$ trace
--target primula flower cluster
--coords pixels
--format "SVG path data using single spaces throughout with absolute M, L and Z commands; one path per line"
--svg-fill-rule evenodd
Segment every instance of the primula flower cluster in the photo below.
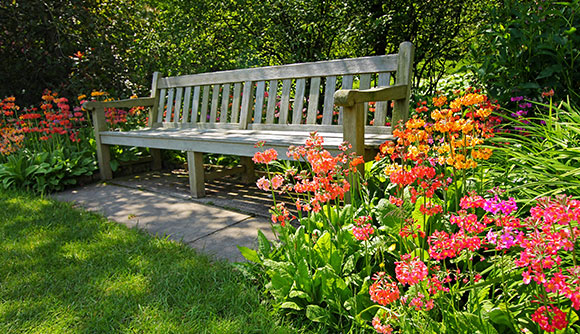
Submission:
M 304 146 L 290 147 L 287 153 L 288 157 L 297 160 L 303 159 L 310 166 L 309 170 L 303 170 L 299 173 L 295 170 L 289 170 L 284 176 L 278 175 L 272 176 L 271 172 L 267 177 L 263 177 L 258 180 L 257 184 L 260 189 L 268 191 L 279 188 L 283 191 L 292 192 L 299 195 L 294 202 L 299 212 L 306 211 L 320 212 L 323 204 L 336 200 L 343 200 L 345 195 L 350 189 L 350 184 L 346 178 L 351 173 L 355 173 L 357 165 L 363 162 L 361 157 L 344 152 L 334 156 L 322 147 L 324 139 L 314 131 L 306 141 Z M 253 159 L 254 163 L 270 164 L 278 159 L 278 152 L 273 149 L 255 152 Z M 375 231 L 371 226 L 363 225 L 352 231 L 360 238 L 366 238 Z M 343 143 L 340 147 L 342 151 L 348 150 L 348 143 Z M 265 142 L 258 142 L 255 147 L 263 147 Z M 277 215 L 279 212 L 274 208 Z
M 556 329 L 561 330 L 567 326 L 568 322 L 566 319 L 566 313 L 565 313 L 554 305 L 540 306 L 534 313 L 531 318 L 539 325 L 541 329 L 547 332 L 555 332 Z
M 378 272 L 371 278 L 375 281 L 369 288 L 370 299 L 374 302 L 384 306 L 393 302 L 400 298 L 400 294 L 399 289 L 397 283 L 390 280 L 391 278 L 384 272 Z
M 343 200 L 345 195 L 350 189 L 350 184 L 346 178 L 350 173 L 355 171 L 353 160 L 361 157 L 344 153 L 334 156 L 322 147 L 324 139 L 316 133 L 312 133 L 304 146 L 295 147 L 291 146 L 287 152 L 287 156 L 296 160 L 303 159 L 308 163 L 312 172 L 311 173 L 303 172 L 292 176 L 293 190 L 297 193 L 306 195 L 303 198 L 296 201 L 297 208 L 300 210 L 319 212 L 321 209 L 321 204 L 338 199 Z M 349 144 L 343 144 L 342 147 L 347 148 Z
M 474 169 L 477 165 L 477 160 L 488 160 L 492 153 L 491 149 L 480 147 L 485 138 L 493 137 L 493 128 L 497 123 L 489 118 L 491 112 L 500 108 L 475 90 L 469 90 L 450 102 L 444 97 L 437 97 L 433 99 L 434 109 L 430 110 L 423 101 L 416 110 L 417 114 L 406 122 L 404 128 L 394 128 L 393 135 L 397 138 L 396 142 L 387 142 L 381 145 L 377 160 L 386 158 L 389 163 L 384 170 L 391 182 L 398 185 L 397 192 L 401 192 L 408 186 L 413 204 L 420 195 L 431 199 L 439 189 L 446 190 L 450 182 L 446 173 L 446 168 L 451 167 L 455 170 Z M 424 208 L 425 213 L 436 214 L 432 212 Z M 443 172 L 437 172 L 437 168 Z
M 35 107 L 20 109 L 15 103 L 14 97 L 9 97 L 0 102 L 0 153 L 6 155 L 14 152 L 27 143 L 37 146 L 44 142 L 54 139 L 61 145 L 65 142 L 75 143 L 80 141 L 78 134 L 80 129 L 87 126 L 87 121 L 83 112 L 73 112 L 70 107 L 69 102 L 65 97 L 58 97 L 58 94 L 47 90 L 42 97 L 42 102 L 39 108 Z M 38 147 L 37 150 L 43 150 Z
M 415 285 L 424 280 L 428 273 L 427 265 L 421 261 L 417 258 L 412 258 L 410 254 L 406 254 L 401 257 L 401 261 L 395 263 L 396 265 L 395 269 L 396 275 L 397 280 L 403 284 L 407 284 L 411 286 Z
M 577 225 L 580 220 L 580 201 L 562 195 L 555 198 L 543 198 L 538 200 L 538 204 L 529 211 L 531 215 L 522 222 L 525 233 L 518 235 L 517 242 L 519 247 L 523 248 L 515 262 L 517 266 L 524 268 L 523 277 L 524 283 L 529 284 L 532 280 L 539 285 L 543 285 L 547 292 L 555 293 L 571 301 L 572 307 L 576 310 L 580 310 L 580 266 L 576 265 L 567 268 L 567 272 L 563 270 L 563 255 L 572 253 L 575 260 L 575 246 L 580 236 L 580 230 Z

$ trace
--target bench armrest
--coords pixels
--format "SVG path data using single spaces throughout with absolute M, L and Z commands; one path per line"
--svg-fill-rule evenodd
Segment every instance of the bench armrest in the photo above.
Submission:
M 124 99 L 125 100 L 108 101 L 104 102 L 98 101 L 88 101 L 83 104 L 83 108 L 88 109 L 86 110 L 91 110 L 99 108 L 128 108 L 142 106 L 153 106 L 155 101 L 155 97 L 145 97 L 147 98 Z
M 346 90 L 337 90 L 334 95 L 336 105 L 349 107 L 358 103 L 405 99 L 407 96 L 409 87 L 405 84 L 400 84 L 387 87 L 380 87 L 363 90 L 354 89 Z

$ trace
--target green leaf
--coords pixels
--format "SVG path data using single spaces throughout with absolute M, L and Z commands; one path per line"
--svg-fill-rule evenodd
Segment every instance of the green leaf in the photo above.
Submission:
M 331 236 L 329 232 L 324 232 L 317 241 L 314 247 L 314 251 L 325 264 L 329 263 L 330 259 L 331 245 Z
M 300 288 L 308 292 L 311 290 L 312 278 L 310 274 L 310 272 L 308 264 L 305 258 L 303 258 L 298 262 L 297 271 L 297 282 Z
M 537 83 L 533 82 L 530 82 L 526 83 L 520 84 L 518 88 L 523 89 L 539 89 L 540 87 Z
M 271 250 L 271 246 L 270 242 L 261 230 L 258 230 L 258 249 L 261 255 L 263 256 L 267 256 L 269 255 Z
M 317 305 L 308 305 L 306 311 L 306 317 L 312 321 L 317 322 L 326 323 L 329 317 L 329 311 Z
M 512 326 L 510 319 L 507 313 L 499 308 L 493 308 L 488 314 L 489 319 L 494 323 L 507 326 L 511 328 Z
M 243 246 L 237 246 L 237 247 L 241 254 L 244 258 L 251 262 L 258 263 L 262 263 L 262 262 L 256 251 L 247 247 Z
M 117 171 L 117 170 L 120 165 L 119 161 L 117 160 L 111 160 L 110 162 L 110 166 L 113 172 Z
M 282 303 L 280 306 L 280 308 L 291 309 L 297 310 L 299 311 L 303 309 L 302 307 L 301 307 L 297 304 L 294 302 L 289 301 Z
M 312 302 L 312 300 L 311 296 L 307 293 L 303 291 L 299 290 L 291 290 L 289 296 L 291 298 L 298 298 L 305 299 L 309 302 Z
M 552 76 L 554 73 L 558 73 L 562 71 L 562 65 L 560 64 L 554 64 L 543 69 L 537 77 L 536 79 L 540 79 Z

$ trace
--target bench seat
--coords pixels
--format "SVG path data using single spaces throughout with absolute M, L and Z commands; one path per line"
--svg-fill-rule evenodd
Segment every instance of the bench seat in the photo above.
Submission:
M 325 140 L 324 148 L 336 154 L 340 144 L 347 140 L 352 146 L 352 151 L 365 156 L 365 161 L 384 141 L 393 139 L 390 125 L 407 120 L 412 79 L 413 45 L 403 41 L 397 54 L 255 68 L 168 77 L 154 72 L 150 97 L 116 101 L 89 101 L 84 104 L 84 108 L 92 111 L 99 169 L 102 179 L 111 179 L 113 175 L 110 164 L 110 145 L 136 146 L 149 148 L 156 168 L 161 168 L 161 149 L 186 151 L 187 155 L 192 197 L 205 197 L 203 154 L 210 153 L 234 155 L 240 156 L 245 180 L 252 180 L 254 176 L 252 157 L 259 149 L 254 147 L 257 142 L 266 141 L 266 148 L 276 148 L 280 159 L 288 159 L 285 154 L 289 146 L 303 145 L 312 132 L 317 131 Z M 109 131 L 104 112 L 109 108 L 130 108 L 138 106 L 149 107 L 148 128 L 123 132 Z
M 124 132 L 111 131 L 100 133 L 102 144 L 146 147 L 160 149 L 176 150 L 233 155 L 251 157 L 260 149 L 253 148 L 258 141 L 266 141 L 266 148 L 274 148 L 278 151 L 280 159 L 288 159 L 285 154 L 290 145 L 298 146 L 303 145 L 311 133 L 306 131 L 243 130 L 233 129 L 201 129 L 197 128 L 175 129 L 149 129 Z M 331 153 L 338 153 L 338 147 L 343 141 L 343 134 L 335 132 L 318 132 L 324 139 L 324 145 Z M 384 142 L 394 138 L 389 134 L 378 134 L 366 133 L 365 138 L 365 148 L 370 150 L 375 149 Z

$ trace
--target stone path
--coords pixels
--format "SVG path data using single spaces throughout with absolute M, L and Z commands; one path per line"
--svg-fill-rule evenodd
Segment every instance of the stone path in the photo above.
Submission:
M 257 231 L 261 230 L 270 239 L 274 238 L 268 221 L 266 207 L 262 205 L 252 208 L 252 213 L 242 213 L 244 205 L 239 203 L 242 198 L 219 198 L 215 196 L 202 199 L 206 204 L 190 198 L 175 185 L 162 188 L 158 185 L 171 185 L 173 181 L 170 176 L 157 172 L 157 177 L 149 173 L 139 176 L 86 186 L 57 193 L 53 197 L 58 200 L 73 202 L 88 210 L 98 212 L 110 219 L 131 227 L 141 228 L 153 234 L 163 236 L 167 235 L 172 240 L 183 242 L 198 250 L 214 255 L 218 258 L 233 261 L 242 261 L 243 259 L 238 250 L 237 245 L 255 248 L 257 244 Z M 217 202 L 228 204 L 236 211 L 208 204 Z M 150 184 L 151 178 L 155 180 L 156 187 Z

